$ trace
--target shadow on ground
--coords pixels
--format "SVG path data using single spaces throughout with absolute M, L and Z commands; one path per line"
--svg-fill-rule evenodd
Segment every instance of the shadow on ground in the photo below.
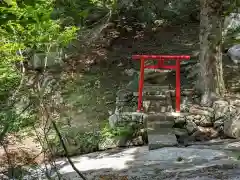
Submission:
M 145 180 L 150 179 L 157 180 L 186 179 L 190 180 L 191 179 L 223 179 L 221 178 L 232 180 L 237 179 L 240 175 L 239 163 L 233 158 L 229 158 L 227 154 L 223 151 L 209 149 L 183 148 L 164 148 L 152 151 L 148 151 L 148 147 L 144 146 L 145 147 L 139 147 L 124 149 L 111 150 L 104 152 L 99 152 L 86 155 L 79 157 L 74 157 L 72 158 L 77 168 L 85 175 L 88 180 L 100 180 L 102 179 L 107 180 L 120 179 L 118 180 L 133 179 Z M 63 175 L 63 179 L 70 180 L 78 180 L 80 179 L 67 162 L 62 160 L 57 162 L 59 168 L 59 172 Z

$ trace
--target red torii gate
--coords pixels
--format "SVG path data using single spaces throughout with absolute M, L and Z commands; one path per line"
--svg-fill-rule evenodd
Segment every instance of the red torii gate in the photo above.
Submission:
M 138 107 L 137 111 L 140 112 L 142 109 L 142 98 L 143 94 L 144 78 L 144 69 L 174 69 L 176 72 L 176 92 L 175 90 L 176 98 L 176 112 L 179 113 L 180 113 L 180 98 L 181 94 L 180 89 L 181 84 L 180 83 L 180 61 L 183 60 L 189 60 L 191 56 L 187 55 L 134 55 L 133 54 L 132 59 L 136 60 L 140 60 L 140 76 L 139 81 L 138 100 Z M 158 61 L 157 65 L 145 65 L 145 60 L 149 60 L 149 59 Z M 166 60 L 174 60 L 176 61 L 175 65 L 165 65 L 164 62 Z

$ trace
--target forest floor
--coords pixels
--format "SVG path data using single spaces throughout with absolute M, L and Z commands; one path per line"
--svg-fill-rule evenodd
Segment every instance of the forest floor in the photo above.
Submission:
M 199 24 L 194 24 L 176 25 L 172 25 L 152 31 L 148 30 L 135 33 L 128 33 L 118 38 L 113 42 L 112 46 L 107 49 L 104 48 L 92 50 L 92 55 L 87 55 L 83 54 L 74 60 L 75 68 L 69 67 L 67 83 L 64 90 L 64 99 L 72 108 L 67 112 L 65 112 L 65 116 L 73 117 L 72 118 L 70 123 L 73 127 L 76 126 L 78 131 L 91 131 L 100 127 L 102 122 L 107 120 L 109 113 L 114 111 L 115 99 L 115 95 L 118 89 L 125 86 L 130 81 L 131 77 L 127 76 L 124 70 L 133 68 L 138 69 L 139 65 L 137 61 L 133 61 L 130 57 L 134 54 L 188 54 L 193 58 L 190 60 L 196 60 L 198 55 L 199 45 L 198 35 L 199 33 Z M 13 162 L 17 164 L 26 164 L 33 163 L 37 164 L 43 162 L 43 156 L 41 156 L 41 147 L 39 143 L 37 143 L 33 135 L 26 134 L 19 142 L 16 135 L 11 135 L 12 141 L 7 148 Z M 224 66 L 224 71 L 227 87 L 231 90 L 240 93 L 240 87 L 239 83 L 240 75 L 240 68 L 233 65 L 226 59 Z M 86 57 L 95 59 L 98 63 L 92 66 L 87 72 L 80 71 L 83 68 L 79 62 L 86 61 Z M 4 149 L 0 149 L 0 167 L 6 166 L 7 158 Z M 184 80 L 183 84 L 190 84 L 192 83 Z

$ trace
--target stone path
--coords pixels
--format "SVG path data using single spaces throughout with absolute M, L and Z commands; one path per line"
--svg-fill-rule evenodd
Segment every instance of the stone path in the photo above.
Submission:
M 118 180 L 149 180 L 147 179 L 156 180 L 218 180 L 223 179 L 228 180 L 236 180 L 240 179 L 240 169 L 239 162 L 236 158 L 221 150 L 206 149 L 199 147 L 195 148 L 191 147 L 187 148 L 167 147 L 149 151 L 147 146 L 142 147 L 137 147 L 133 148 L 109 150 L 109 151 L 93 153 L 73 158 L 72 159 L 78 169 L 86 176 L 88 180 L 99 180 L 103 179 L 106 180 L 111 179 Z M 63 176 L 63 179 L 80 180 L 80 179 L 73 170 L 66 160 L 58 160 L 57 164 L 59 171 Z M 30 177 L 25 177 L 26 180 Z M 33 177 L 29 178 L 33 180 Z

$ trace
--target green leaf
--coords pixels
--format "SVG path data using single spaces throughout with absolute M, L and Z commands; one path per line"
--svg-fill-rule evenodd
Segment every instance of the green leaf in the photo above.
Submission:
M 89 10 L 87 9 L 82 11 L 79 13 L 79 16 L 85 18 L 89 15 Z
M 13 1 L 11 0 L 2 0 L 9 5 L 12 5 L 13 3 Z

